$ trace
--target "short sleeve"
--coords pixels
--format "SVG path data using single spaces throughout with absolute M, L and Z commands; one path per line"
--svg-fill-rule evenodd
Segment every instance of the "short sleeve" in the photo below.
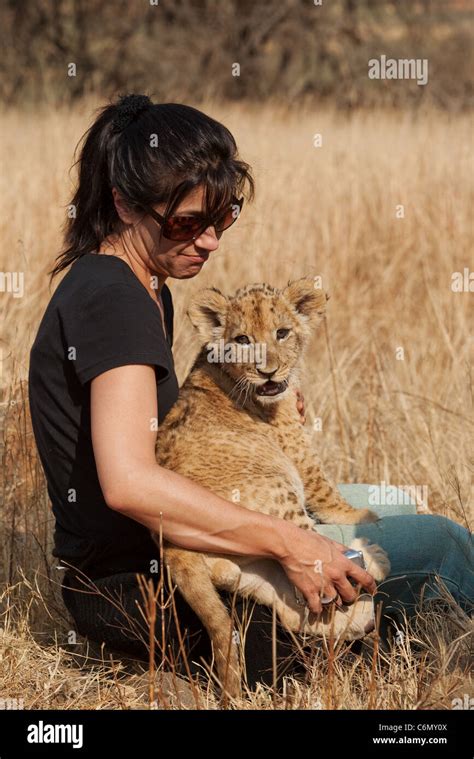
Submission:
M 159 310 L 146 293 L 131 285 L 124 283 L 116 283 L 96 289 L 77 309 L 64 307 L 61 314 L 68 359 L 74 362 L 76 374 L 81 384 L 85 384 L 96 376 L 115 367 L 130 364 L 150 364 L 156 367 L 157 381 L 162 382 L 170 373 L 170 361 L 169 352 L 165 339 Z

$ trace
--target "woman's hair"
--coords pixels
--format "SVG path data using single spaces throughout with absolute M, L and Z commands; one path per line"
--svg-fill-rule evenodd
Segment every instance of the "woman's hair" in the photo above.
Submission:
M 64 247 L 50 273 L 52 278 L 84 254 L 98 250 L 101 243 L 107 236 L 120 230 L 121 222 L 114 205 L 112 187 L 116 187 L 132 210 L 138 210 L 161 203 L 167 203 L 163 215 L 172 214 L 184 197 L 200 185 L 204 190 L 204 212 L 208 218 L 218 218 L 236 196 L 242 196 L 246 182 L 249 187 L 248 199 L 253 200 L 255 188 L 250 166 L 239 159 L 235 141 L 229 130 L 219 122 L 190 106 L 172 103 L 154 104 L 146 95 L 129 95 L 120 97 L 119 102 L 103 107 L 92 125 L 82 137 L 75 151 L 81 146 L 79 158 L 73 165 L 78 165 L 78 185 L 70 205 L 72 212 L 64 227 Z

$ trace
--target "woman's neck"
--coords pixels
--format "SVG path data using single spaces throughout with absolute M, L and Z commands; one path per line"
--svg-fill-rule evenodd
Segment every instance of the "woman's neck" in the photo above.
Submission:
M 151 297 L 157 300 L 161 293 L 167 278 L 166 274 L 152 271 L 142 258 L 140 254 L 124 250 L 119 244 L 110 242 L 106 239 L 101 244 L 99 248 L 98 253 L 102 255 L 112 255 L 119 258 L 127 263 L 141 283 L 148 291 Z

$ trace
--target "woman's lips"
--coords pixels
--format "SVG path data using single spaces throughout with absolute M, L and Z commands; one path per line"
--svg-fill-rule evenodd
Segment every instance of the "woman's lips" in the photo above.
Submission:
M 207 256 L 191 255 L 187 254 L 186 257 L 190 259 L 190 261 L 197 263 L 202 263 L 208 260 L 209 256 L 208 254 Z

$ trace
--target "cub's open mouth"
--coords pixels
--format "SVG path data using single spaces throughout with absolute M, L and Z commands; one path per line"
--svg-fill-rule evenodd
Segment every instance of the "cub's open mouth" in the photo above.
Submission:
M 256 390 L 256 394 L 262 396 L 274 396 L 279 394 L 283 392 L 287 387 L 287 382 L 276 382 L 269 380 L 262 385 L 258 386 Z

